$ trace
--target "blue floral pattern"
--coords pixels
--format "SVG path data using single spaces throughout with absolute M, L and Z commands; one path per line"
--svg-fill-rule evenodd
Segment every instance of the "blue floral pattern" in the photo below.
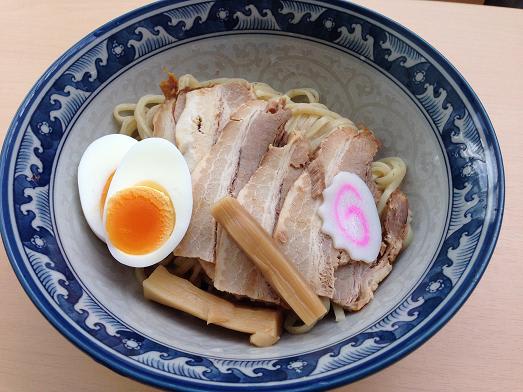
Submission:
M 4 239 L 14 267 L 32 297 L 45 305 L 48 317 L 57 325 L 59 316 L 66 319 L 69 326 L 60 329 L 72 339 L 79 342 L 78 335 L 85 334 L 97 343 L 90 353 L 120 371 L 163 387 L 232 389 L 243 383 L 254 389 L 261 383 L 280 382 L 281 387 L 312 388 L 309 381 L 315 378 L 335 384 L 365 375 L 368 371 L 361 362 L 372 355 L 378 369 L 404 353 L 397 349 L 389 359 L 379 357 L 381 351 L 408 337 L 414 340 L 419 332 L 418 325 L 430 320 L 440 326 L 446 317 L 436 311 L 455 295 L 466 297 L 486 265 L 501 222 L 489 208 L 500 209 L 503 204 L 503 175 L 497 146 L 487 118 L 475 96 L 460 83 L 451 83 L 460 77 L 426 44 L 411 44 L 413 35 L 394 25 L 386 28 L 376 21 L 379 17 L 356 6 L 332 2 L 310 4 L 298 1 L 265 1 L 254 2 L 217 0 L 186 5 L 161 2 L 127 16 L 125 24 L 114 23 L 88 39 L 66 56 L 77 59 L 64 70 L 65 57 L 52 69 L 53 83 L 40 82 L 35 88 L 40 95 L 34 94 L 24 104 L 10 131 L 9 148 L 5 148 L 2 157 L 2 198 Z M 124 326 L 85 292 L 70 270 L 59 248 L 50 212 L 49 187 L 60 141 L 68 131 L 74 117 L 93 93 L 114 74 L 143 57 L 181 41 L 208 34 L 218 34 L 234 30 L 246 34 L 257 32 L 299 35 L 337 46 L 369 62 L 392 77 L 415 97 L 427 113 L 441 137 L 450 165 L 452 185 L 451 214 L 440 252 L 418 285 L 399 307 L 379 322 L 347 340 L 304 355 L 267 360 L 227 360 L 203 357 L 169 348 L 148 339 Z M 336 376 L 335 370 L 352 368 L 352 376 Z M 25 129 L 20 129 L 21 117 L 30 115 L 29 124 Z M 484 258 L 472 263 L 474 253 Z M 23 134 L 18 145 L 13 139 Z M 9 173 L 13 186 L 7 187 Z M 410 351 L 419 343 L 409 343 Z M 31 281 L 29 269 L 37 280 Z M 154 369 L 154 378 L 147 376 Z

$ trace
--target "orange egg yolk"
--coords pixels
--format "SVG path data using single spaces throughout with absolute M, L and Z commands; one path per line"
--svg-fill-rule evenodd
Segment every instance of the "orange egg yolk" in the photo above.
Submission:
M 112 180 L 115 173 L 115 171 L 113 171 L 113 172 L 107 179 L 103 189 L 100 201 L 100 212 L 103 217 L 103 213 L 107 196 L 108 191 Z
M 108 200 L 106 210 L 106 230 L 109 239 L 113 246 L 125 253 L 135 255 L 141 255 L 149 253 L 157 249 L 168 240 L 173 230 L 175 223 L 175 211 L 170 198 L 159 186 L 149 186 L 139 185 L 118 191 Z

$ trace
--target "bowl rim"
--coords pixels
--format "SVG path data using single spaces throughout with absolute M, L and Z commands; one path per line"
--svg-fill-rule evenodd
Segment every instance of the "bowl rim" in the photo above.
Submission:
M 478 283 L 490 260 L 498 239 L 503 218 L 505 199 L 505 183 L 503 162 L 500 147 L 491 121 L 483 105 L 469 84 L 447 58 L 422 38 L 399 23 L 371 9 L 344 0 L 322 0 L 317 3 L 323 3 L 354 11 L 384 25 L 393 26 L 395 31 L 416 44 L 435 59 L 458 85 L 472 106 L 477 110 L 476 114 L 485 131 L 497 169 L 497 183 L 493 185 L 491 193 L 493 199 L 493 219 L 486 228 L 486 238 L 469 274 L 469 279 L 459 287 L 453 295 L 454 301 L 450 301 L 434 312 L 434 323 L 409 335 L 409 342 L 394 349 L 388 357 L 362 365 L 351 371 L 344 371 L 324 376 L 313 382 L 303 379 L 291 384 L 281 385 L 259 385 L 265 390 L 290 390 L 297 391 L 322 390 L 346 384 L 368 376 L 394 363 L 419 347 L 443 327 L 454 315 L 468 298 Z M 0 176 L 1 206 L 0 232 L 9 261 L 24 290 L 40 312 L 56 329 L 72 343 L 101 364 L 122 375 L 153 386 L 170 389 L 175 388 L 187 391 L 199 391 L 201 386 L 190 380 L 175 380 L 165 378 L 126 362 L 84 339 L 82 334 L 70 326 L 68 321 L 50 306 L 36 286 L 34 281 L 26 278 L 19 267 L 15 249 L 11 243 L 14 235 L 13 228 L 5 224 L 8 220 L 8 201 L 3 192 L 7 187 L 7 178 Z M 17 125 L 27 114 L 31 98 L 38 94 L 55 73 L 81 49 L 88 45 L 100 36 L 109 32 L 119 25 L 144 14 L 169 5 L 188 3 L 183 0 L 161 0 L 130 11 L 111 20 L 84 37 L 55 60 L 31 88 L 18 109 L 10 125 L 3 144 L 0 160 L 0 173 L 4 172 L 9 163 L 17 133 Z M 205 385 L 212 390 L 223 391 L 250 388 L 241 384 L 234 386 L 217 383 Z

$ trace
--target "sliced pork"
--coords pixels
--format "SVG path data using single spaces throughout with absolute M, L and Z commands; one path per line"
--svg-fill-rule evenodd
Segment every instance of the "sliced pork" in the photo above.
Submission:
M 322 143 L 316 157 L 303 174 L 298 178 L 289 191 L 282 207 L 274 233 L 274 237 L 281 245 L 281 249 L 285 254 L 295 265 L 318 295 L 332 297 L 334 293 L 334 272 L 340 263 L 341 256 L 339 251 L 333 248 L 331 239 L 321 232 L 322 222 L 317 211 L 322 202 L 321 194 L 325 187 L 330 185 L 334 176 L 341 171 L 348 171 L 359 175 L 369 186 L 372 192 L 374 187 L 370 167 L 374 157 L 379 147 L 379 142 L 369 130 L 364 130 L 357 132 L 350 128 L 343 128 L 333 132 Z
M 280 140 L 284 125 L 291 115 L 290 110 L 286 109 L 283 101 L 269 102 L 254 100 L 245 104 L 232 116 L 230 121 L 224 128 L 216 143 L 210 149 L 206 156 L 201 160 L 192 173 L 193 191 L 193 213 L 190 226 L 184 238 L 174 252 L 178 256 L 198 258 L 208 262 L 214 262 L 217 226 L 210 213 L 212 205 L 226 195 L 236 196 L 258 167 L 263 156 L 267 151 L 270 144 Z
M 175 129 L 176 125 L 174 115 L 174 110 L 176 102 L 176 98 L 170 98 L 165 101 L 160 107 L 153 119 L 153 136 L 163 138 L 169 141 L 174 144 L 176 143 L 175 136 Z
M 216 142 L 221 132 L 229 121 L 230 117 L 241 105 L 256 98 L 249 83 L 243 82 L 233 82 L 204 88 L 179 93 L 173 113 L 176 124 L 176 144 L 184 156 L 191 172 L 198 163 Z
M 307 141 L 298 136 L 290 139 L 287 145 L 283 147 L 270 147 L 260 166 L 239 193 L 237 199 L 268 233 L 272 233 L 276 222 L 279 209 L 289 189 L 289 184 L 294 182 L 298 178 L 309 158 L 308 154 L 309 146 Z M 275 303 L 280 303 L 280 298 L 267 282 L 259 270 L 224 230 L 221 226 L 219 226 L 216 250 L 216 265 L 214 285 L 217 289 L 256 300 Z
M 351 261 L 347 264 L 338 268 L 335 274 L 335 287 L 333 301 L 348 310 L 357 311 L 367 304 L 373 297 L 373 293 L 377 289 L 378 285 L 390 272 L 392 268 L 392 264 L 400 252 L 407 233 L 408 201 L 406 195 L 399 190 L 395 190 L 390 196 L 382 216 L 383 238 L 382 251 L 377 261 L 372 264 L 356 261 Z

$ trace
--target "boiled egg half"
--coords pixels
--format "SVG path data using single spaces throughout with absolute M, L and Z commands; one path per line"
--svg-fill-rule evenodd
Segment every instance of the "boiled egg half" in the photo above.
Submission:
M 138 142 L 131 137 L 120 134 L 111 134 L 100 138 L 91 143 L 84 152 L 78 167 L 78 185 L 81 204 L 84 215 L 92 231 L 103 241 L 105 241 L 105 232 L 102 219 L 105 202 L 111 180 L 119 164 L 127 152 Z
M 134 267 L 146 267 L 159 262 L 170 254 L 182 239 L 188 228 L 192 212 L 192 190 L 190 173 L 185 160 L 179 150 L 167 140 L 156 138 L 145 139 L 138 142 L 129 137 L 121 135 L 108 135 L 97 140 L 88 147 L 81 160 L 78 173 L 79 192 L 83 211 L 88 223 L 97 236 L 106 242 L 109 249 L 114 258 L 123 264 Z

